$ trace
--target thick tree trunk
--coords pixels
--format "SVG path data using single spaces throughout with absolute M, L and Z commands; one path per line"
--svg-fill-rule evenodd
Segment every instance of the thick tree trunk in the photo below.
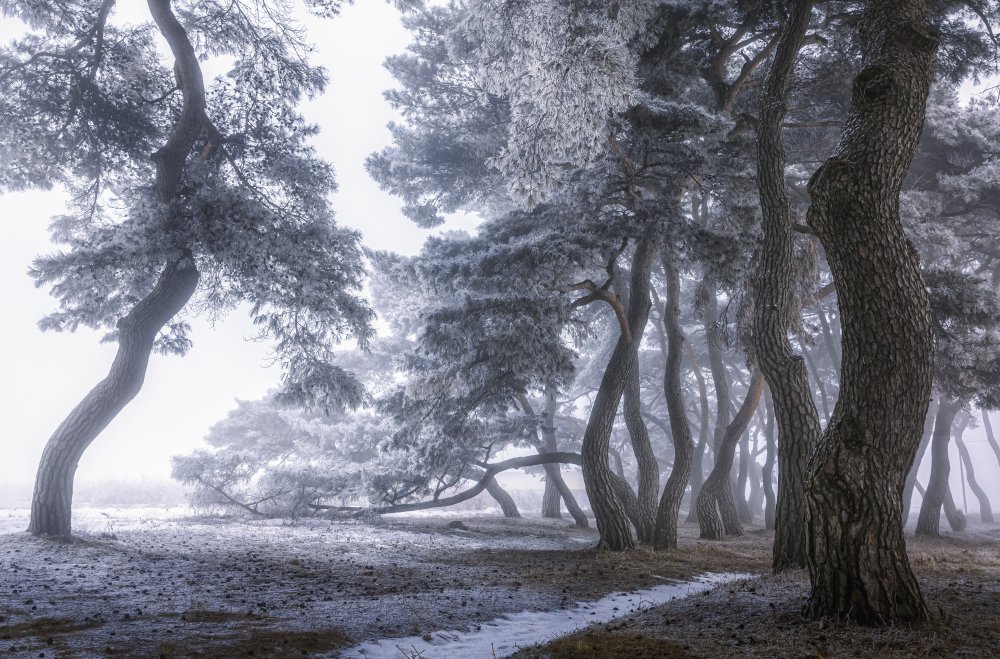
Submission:
M 806 557 L 804 482 L 808 457 L 820 436 L 820 424 L 804 359 L 793 351 L 788 335 L 796 309 L 792 279 L 794 264 L 794 244 L 788 195 L 785 184 L 785 152 L 781 131 L 786 109 L 786 94 L 812 11 L 812 1 L 793 4 L 776 48 L 775 57 L 760 100 L 760 120 L 758 128 L 758 182 L 762 212 L 763 235 L 754 287 L 754 349 L 769 387 L 777 422 L 778 490 L 774 524 L 773 569 L 777 571 L 805 565 Z
M 904 233 L 899 216 L 899 193 L 921 134 L 938 41 L 927 21 L 924 0 L 869 0 L 860 21 L 862 69 L 854 83 L 850 109 L 837 153 L 814 174 L 807 187 L 812 201 L 806 220 L 823 244 L 838 293 L 843 336 L 840 395 L 829 424 L 811 458 L 806 489 L 808 561 L 812 590 L 807 609 L 812 617 L 834 616 L 870 625 L 927 619 L 928 611 L 906 553 L 901 520 L 902 485 L 918 446 L 931 391 L 933 352 L 931 312 L 917 254 Z
M 958 509 L 954 501 L 950 485 L 945 491 L 944 499 L 942 505 L 946 518 L 952 531 L 959 532 L 964 531 L 966 526 L 967 521 L 964 513 Z
M 673 260 L 665 251 L 660 254 L 666 278 L 666 297 L 664 303 L 663 321 L 667 342 L 667 353 L 664 374 L 664 390 L 674 447 L 674 461 L 657 508 L 654 545 L 655 549 L 671 549 L 677 547 L 677 531 L 680 506 L 687 484 L 691 477 L 691 468 L 694 455 L 694 447 L 686 414 L 681 379 L 681 365 L 685 339 L 681 330 L 679 317 L 680 293 L 680 273 Z
M 166 263 L 154 287 L 128 314 L 118 321 L 118 350 L 107 377 L 95 386 L 58 427 L 45 446 L 37 472 L 28 531 L 34 535 L 70 536 L 73 483 L 78 463 L 86 449 L 115 417 L 138 393 L 141 388 L 154 342 L 160 330 L 189 301 L 197 286 L 199 275 L 191 252 L 178 248 L 178 254 Z M 202 130 L 205 108 L 205 94 L 201 71 L 195 52 L 184 30 L 172 13 L 169 0 L 148 0 L 151 17 L 168 44 L 175 59 L 175 69 L 183 97 L 181 112 L 167 142 L 153 156 L 156 169 L 155 187 L 159 201 L 168 206 L 173 199 L 191 149 Z M 167 222 L 167 232 L 176 229 L 181 219 L 173 216 Z M 215 142 L 211 139 L 202 156 L 207 157 L 214 150 Z
M 593 404 L 582 444 L 583 474 L 587 492 L 600 536 L 597 548 L 617 551 L 634 548 L 634 544 L 624 503 L 616 496 L 608 460 L 610 438 L 618 407 L 629 379 L 632 365 L 633 340 L 638 341 L 647 320 L 650 306 L 648 286 L 653 256 L 658 248 L 657 241 L 644 236 L 637 244 L 632 265 L 631 299 L 628 309 L 628 317 L 610 358 Z
M 922 437 L 913 463 L 904 482 L 902 522 L 904 527 L 908 524 L 913 492 L 921 462 L 930 442 L 938 411 L 938 405 L 937 401 L 931 401 L 926 415 Z
M 742 535 L 742 529 L 734 503 L 730 477 L 736 446 L 759 402 L 765 382 L 762 372 L 755 369 L 745 398 L 739 410 L 726 430 L 712 470 L 704 483 L 696 504 L 699 510 L 699 522 L 702 539 L 720 539 L 725 535 Z
M 955 436 L 956 444 L 965 467 L 966 477 L 970 487 L 979 502 L 979 508 L 980 518 L 983 523 L 994 523 L 994 518 L 991 503 L 987 494 L 978 483 L 975 476 L 974 465 L 969 451 L 963 439 L 962 433 L 958 432 Z
M 710 366 L 716 397 L 716 412 L 712 446 L 716 455 L 720 447 L 731 419 L 731 402 L 730 387 L 727 370 L 724 361 L 721 347 L 715 336 L 718 319 L 718 309 L 717 288 L 714 276 L 705 276 L 701 291 L 704 296 L 704 305 L 703 322 L 706 335 L 706 342 Z
M 710 429 L 710 421 L 709 402 L 706 382 L 699 363 L 697 354 L 689 342 L 685 341 L 685 345 L 690 363 L 698 385 L 700 417 L 699 438 L 693 454 L 690 478 L 690 505 L 687 518 L 687 522 L 697 522 L 697 508 L 695 503 L 704 479 L 704 457 L 708 444 Z
M 946 498 L 950 493 L 950 462 L 948 453 L 952 427 L 956 415 L 961 408 L 960 404 L 942 397 L 939 406 L 931 443 L 931 471 L 925 495 L 922 502 L 915 533 L 926 536 L 938 536 L 941 512 Z
M 777 455 L 775 424 L 775 416 L 769 388 L 765 388 L 765 399 L 767 414 L 767 418 L 765 434 L 766 440 L 766 456 L 762 471 L 762 480 L 765 502 L 764 516 L 766 529 L 775 530 L 776 508 L 776 498 L 773 486 L 774 471 Z

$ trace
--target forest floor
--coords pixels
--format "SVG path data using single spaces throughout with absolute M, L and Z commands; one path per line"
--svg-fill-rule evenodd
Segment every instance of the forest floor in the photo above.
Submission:
M 25 511 L 0 511 L 0 656 L 61 657 L 121 656 L 234 657 L 338 656 L 357 642 L 406 636 L 433 638 L 443 630 L 474 629 L 491 620 L 525 611 L 553 611 L 615 593 L 649 588 L 702 573 L 735 572 L 766 575 L 770 559 L 771 533 L 753 528 L 744 536 L 719 542 L 698 541 L 696 526 L 684 525 L 678 552 L 657 553 L 641 550 L 624 554 L 594 553 L 595 531 L 572 528 L 570 520 L 514 519 L 471 513 L 422 517 L 386 517 L 376 523 L 310 520 L 298 522 L 192 517 L 183 509 L 77 510 L 74 519 L 77 538 L 68 544 L 33 538 L 21 531 L 27 524 Z M 523 652 L 522 656 L 668 657 L 673 656 L 1000 656 L 1000 527 L 934 541 L 911 542 L 910 550 L 936 619 L 922 628 L 873 631 L 803 620 L 798 613 L 808 588 L 804 575 L 758 576 L 645 610 L 544 647 Z

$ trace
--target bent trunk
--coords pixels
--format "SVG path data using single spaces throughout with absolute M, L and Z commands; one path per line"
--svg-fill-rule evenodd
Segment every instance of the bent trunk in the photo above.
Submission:
M 807 610 L 813 618 L 829 616 L 871 624 L 924 620 L 929 613 L 906 553 L 901 520 L 903 483 L 918 446 L 931 391 L 933 341 L 930 307 L 916 252 L 902 228 L 899 211 L 900 190 L 920 137 L 938 40 L 928 24 L 924 0 L 868 0 L 860 22 L 862 70 L 854 82 L 850 109 L 837 153 L 815 172 L 808 185 L 811 202 L 806 221 L 822 242 L 837 287 L 843 338 L 840 394 L 829 424 L 810 460 L 806 489 L 808 565 L 812 588 Z
M 165 268 L 153 290 L 119 321 L 119 347 L 108 376 L 92 389 L 59 426 L 46 444 L 39 464 L 32 502 L 29 532 L 35 535 L 66 536 L 71 535 L 71 513 L 74 475 L 79 461 L 86 449 L 100 433 L 140 391 L 155 338 L 164 325 L 189 301 L 197 286 L 199 274 L 189 257 L 171 262 Z
M 641 414 L 638 348 L 639 338 L 634 338 L 629 358 L 631 362 L 629 379 L 624 394 L 623 412 L 637 466 L 639 520 L 636 526 L 637 536 L 640 544 L 651 544 L 653 540 L 659 488 L 659 467 L 650 440 L 648 430 Z M 647 302 L 649 298 L 648 292 L 646 296 Z
M 512 496 L 501 486 L 496 481 L 495 476 L 488 481 L 486 488 L 489 495 L 498 503 L 505 518 L 520 518 L 521 516 L 517 506 Z
M 676 548 L 679 510 L 686 486 L 691 477 L 691 469 L 694 453 L 694 447 L 686 414 L 681 379 L 681 360 L 685 341 L 679 321 L 680 281 L 679 270 L 664 250 L 660 255 L 666 278 L 666 298 L 664 302 L 663 322 L 667 341 L 667 352 L 664 376 L 664 389 L 674 447 L 674 461 L 657 508 L 654 544 L 654 549 L 665 549 Z
M 762 213 L 763 236 L 754 286 L 754 349 L 769 387 L 777 423 L 778 490 L 774 524 L 775 534 L 771 567 L 776 571 L 805 566 L 806 556 L 804 483 L 808 457 L 820 436 L 820 424 L 803 356 L 795 353 L 787 337 L 796 309 L 792 280 L 794 267 L 794 246 L 788 194 L 785 185 L 785 152 L 781 132 L 786 110 L 786 94 L 811 15 L 813 2 L 794 3 L 778 43 L 775 56 L 760 102 L 760 120 L 758 130 L 758 183 Z
M 908 524 L 913 492 L 921 462 L 930 442 L 938 410 L 938 405 L 937 401 L 931 401 L 925 419 L 923 434 L 913 463 L 904 482 L 902 520 L 904 527 Z
M 602 378 L 585 431 L 581 450 L 585 486 L 600 536 L 597 548 L 618 551 L 634 548 L 634 544 L 624 503 L 616 495 L 608 457 L 610 438 L 618 408 L 629 379 L 632 365 L 633 340 L 638 341 L 647 320 L 650 306 L 648 287 L 653 255 L 657 247 L 656 242 L 647 236 L 637 243 L 632 265 L 631 299 L 625 324 L 629 331 L 621 333 Z
M 697 500 L 701 538 L 719 540 L 725 535 L 742 535 L 742 529 L 734 503 L 730 477 L 736 446 L 759 402 L 765 382 L 762 372 L 755 369 L 745 398 L 738 412 L 726 430 L 712 470 L 705 482 Z
M 71 513 L 74 475 L 79 461 L 87 447 L 141 389 L 153 344 L 161 328 L 185 306 L 195 291 L 199 278 L 193 255 L 186 249 L 178 249 L 179 253 L 166 263 L 153 289 L 124 317 L 118 321 L 119 344 L 117 353 L 107 377 L 95 386 L 58 427 L 45 446 L 37 472 L 28 531 L 35 535 L 69 536 L 71 532 Z M 202 131 L 206 102 L 203 78 L 195 51 L 184 29 L 172 13 L 169 0 L 148 0 L 148 8 L 157 28 L 165 39 L 175 59 L 175 73 L 183 98 L 181 112 L 167 141 L 152 157 L 155 165 L 155 187 L 159 201 L 167 206 L 173 201 L 188 157 L 196 140 Z M 165 229 L 169 233 L 177 229 L 182 218 L 168 216 Z M 211 137 L 200 158 L 206 159 L 215 151 L 216 139 Z
M 686 350 L 699 390 L 699 402 L 700 416 L 699 439 L 694 451 L 690 475 L 690 506 L 687 518 L 687 522 L 697 522 L 697 508 L 694 504 L 696 500 L 704 479 L 704 456 L 708 445 L 710 417 L 708 396 L 706 382 L 699 363 L 697 354 L 690 343 L 685 341 Z
M 774 473 L 777 451 L 775 440 L 775 418 L 770 390 L 765 388 L 765 402 L 767 413 L 767 417 L 765 434 L 766 440 L 766 456 L 762 471 L 762 483 L 764 492 L 765 504 L 764 516 L 766 529 L 775 530 L 775 517 L 776 499 L 773 485 Z
M 994 519 L 990 500 L 987 494 L 978 483 L 975 476 L 974 465 L 969 451 L 963 439 L 961 431 L 955 435 L 956 444 L 965 467 L 966 475 L 970 488 L 978 499 L 980 518 L 982 523 L 993 523 Z
M 931 472 L 917 522 L 916 535 L 938 537 L 941 512 L 946 498 L 950 493 L 949 479 L 950 475 L 949 444 L 953 422 L 960 406 L 955 402 L 942 398 L 938 410 L 931 445 Z

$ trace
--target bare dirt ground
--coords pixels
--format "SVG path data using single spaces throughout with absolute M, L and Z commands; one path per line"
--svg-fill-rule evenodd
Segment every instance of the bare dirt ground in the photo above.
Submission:
M 69 544 L 36 539 L 18 531 L 26 522 L 23 513 L 2 511 L 0 524 L 0 656 L 49 657 L 239 657 L 337 656 L 339 650 L 361 641 L 471 628 L 509 613 L 550 610 L 705 572 L 766 573 L 770 558 L 770 533 L 759 530 L 721 542 L 698 541 L 696 527 L 684 526 L 679 551 L 659 554 L 643 550 L 626 554 L 594 553 L 595 531 L 572 528 L 569 520 L 505 519 L 490 515 L 385 518 L 379 523 L 310 520 L 296 523 L 189 517 L 159 511 L 82 511 L 77 540 Z M 804 620 L 797 614 L 807 590 L 804 574 L 745 581 L 640 613 L 524 656 L 1000 656 L 1000 531 L 992 530 L 965 538 L 916 543 L 910 548 L 938 620 L 921 630 L 896 629 L 872 632 Z
M 515 657 L 530 658 L 599 657 L 603 658 L 680 657 L 852 657 L 878 659 L 896 657 L 1000 657 L 1000 527 L 979 527 L 963 534 L 950 534 L 935 541 L 908 536 L 908 551 L 932 613 L 932 620 L 924 625 L 868 629 L 831 620 L 810 621 L 800 615 L 808 592 L 808 577 L 802 571 L 776 576 L 768 575 L 728 584 L 712 591 L 662 605 L 519 653 Z

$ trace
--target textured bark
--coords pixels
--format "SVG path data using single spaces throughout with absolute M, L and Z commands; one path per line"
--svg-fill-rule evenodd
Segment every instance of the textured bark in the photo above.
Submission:
M 731 419 L 731 403 L 730 386 L 721 347 L 714 337 L 718 320 L 717 288 L 714 276 L 705 276 L 702 293 L 705 297 L 704 302 L 703 322 L 706 335 L 706 341 L 711 373 L 716 395 L 716 413 L 712 444 L 713 450 L 717 454 Z
M 87 448 L 113 419 L 140 391 L 156 336 L 165 324 L 190 301 L 200 277 L 191 252 L 179 247 L 175 255 L 164 266 L 152 290 L 118 321 L 118 350 L 107 376 L 91 390 L 56 429 L 43 450 L 36 477 L 28 531 L 34 535 L 67 536 L 71 534 L 71 514 L 74 476 L 80 459 Z M 153 156 L 155 167 L 155 187 L 159 201 L 168 204 L 173 200 L 188 157 L 203 127 L 205 108 L 205 91 L 200 67 L 194 50 L 183 28 L 172 13 L 169 0 L 149 0 L 148 5 L 155 24 L 167 42 L 175 59 L 175 72 L 183 97 L 181 112 L 166 143 Z M 170 217 L 166 229 L 168 233 L 177 228 L 180 218 Z M 207 157 L 215 146 L 211 138 L 203 156 Z
M 793 351 L 788 335 L 794 313 L 798 313 L 793 295 L 794 244 L 788 194 L 785 184 L 785 153 L 781 130 L 786 111 L 786 97 L 798 52 L 802 46 L 812 9 L 813 2 L 798 2 L 793 4 L 775 51 L 775 56 L 761 96 L 758 132 L 758 184 L 761 204 L 763 233 L 754 285 L 754 349 L 769 388 L 777 421 L 778 490 L 775 517 L 775 535 L 772 564 L 775 571 L 804 566 L 806 558 L 804 482 L 808 457 L 820 437 L 820 424 L 804 359 Z
M 899 213 L 899 194 L 921 134 L 938 41 L 928 24 L 924 0 L 869 0 L 860 21 L 862 70 L 855 80 L 849 112 L 837 152 L 812 177 L 808 186 L 811 202 L 806 221 L 823 244 L 838 293 L 842 332 L 841 392 L 830 421 L 810 461 L 806 488 L 808 565 L 812 588 L 807 610 L 812 617 L 832 616 L 871 625 L 926 620 L 928 611 L 906 553 L 901 521 L 903 483 L 918 446 L 931 389 L 933 353 L 931 311 L 916 252 L 903 231 Z
M 677 531 L 680 506 L 687 484 L 691 477 L 691 468 L 694 455 L 694 446 L 686 414 L 681 379 L 681 365 L 685 339 L 681 330 L 679 317 L 680 289 L 680 276 L 678 268 L 665 251 L 660 255 L 666 279 L 666 297 L 664 302 L 663 323 L 667 344 L 666 363 L 664 373 L 664 390 L 674 448 L 674 461 L 657 508 L 654 544 L 655 549 L 671 549 L 677 547 Z
M 697 508 L 695 504 L 704 479 L 704 460 L 705 452 L 708 446 L 710 417 L 708 396 L 706 382 L 699 363 L 697 354 L 689 342 L 685 342 L 688 357 L 698 385 L 700 418 L 699 437 L 693 456 L 690 477 L 690 499 L 691 503 L 687 518 L 687 522 L 697 522 Z
M 931 401 L 925 419 L 923 434 L 913 463 L 904 482 L 902 522 L 905 527 L 909 520 L 913 492 L 921 462 L 930 442 L 938 410 L 938 405 L 937 401 Z
M 704 483 L 696 504 L 699 510 L 699 522 L 702 539 L 720 539 L 725 535 L 742 535 L 742 530 L 733 499 L 730 477 L 736 446 L 759 402 L 765 383 L 764 377 L 759 370 L 755 370 L 751 379 L 746 396 L 739 410 L 725 431 L 712 471 Z
M 610 437 L 619 405 L 629 378 L 632 365 L 633 340 L 638 340 L 647 321 L 650 303 L 648 286 L 653 256 L 658 248 L 657 241 L 646 236 L 638 242 L 633 258 L 631 276 L 631 297 L 627 319 L 606 368 L 591 410 L 582 445 L 583 472 L 586 489 L 600 536 L 597 548 L 617 551 L 634 548 L 634 544 L 624 504 L 616 495 L 608 460 Z
M 641 391 L 639 373 L 638 344 L 640 340 L 635 338 L 629 358 L 631 362 L 629 378 L 624 394 L 623 412 L 637 466 L 639 520 L 636 526 L 637 537 L 640 544 L 653 544 L 654 532 L 659 491 L 659 466 L 652 447 L 647 427 L 642 416 L 640 399 Z M 647 308 L 645 314 L 648 318 L 649 293 L 648 295 L 649 278 L 646 282 L 647 293 L 644 298 Z
M 941 512 L 946 498 L 950 493 L 950 462 L 948 453 L 952 427 L 956 415 L 960 409 L 960 404 L 942 397 L 939 405 L 930 447 L 931 453 L 931 472 L 916 525 L 916 535 L 938 536 Z
M 775 424 L 775 418 L 772 399 L 769 388 L 765 388 L 765 401 L 767 413 L 767 419 L 765 432 L 766 442 L 766 456 L 762 471 L 762 480 L 765 502 L 764 518 L 765 522 L 765 529 L 774 530 L 776 514 L 776 497 L 773 486 L 774 471 L 777 455 Z

